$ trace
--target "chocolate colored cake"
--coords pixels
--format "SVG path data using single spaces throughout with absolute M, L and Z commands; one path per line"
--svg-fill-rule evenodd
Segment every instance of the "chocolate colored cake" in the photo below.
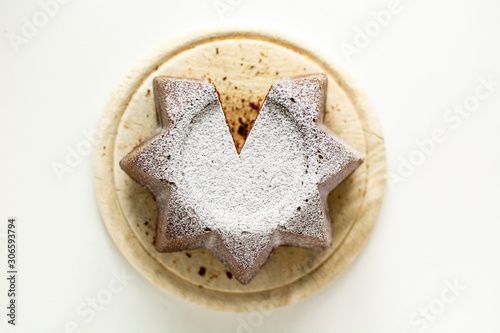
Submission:
M 158 219 L 156 239 L 156 250 L 163 252 L 202 248 L 210 248 L 237 280 L 245 284 L 251 281 L 274 249 L 281 245 L 315 248 L 328 248 L 331 243 L 331 229 L 326 198 L 328 193 L 360 165 L 362 157 L 330 131 L 323 123 L 327 78 L 322 74 L 279 79 L 273 84 L 240 152 L 236 149 L 223 112 L 215 86 L 207 81 L 162 77 L 154 79 L 154 93 L 159 126 L 158 131 L 123 158 L 120 164 L 124 171 L 154 194 L 158 203 Z

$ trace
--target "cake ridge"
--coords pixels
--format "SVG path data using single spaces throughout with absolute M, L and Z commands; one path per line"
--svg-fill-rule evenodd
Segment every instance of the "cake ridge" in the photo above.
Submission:
M 240 283 L 248 283 L 256 274 L 274 248 L 280 245 L 325 248 L 331 245 L 331 230 L 325 194 L 357 168 L 363 160 L 358 153 L 339 139 L 321 128 L 326 97 L 327 78 L 323 73 L 279 79 L 271 87 L 242 149 L 239 154 L 232 138 L 216 87 L 208 81 L 181 78 L 159 77 L 154 79 L 155 102 L 160 131 L 146 144 L 137 147 L 120 161 L 122 169 L 162 200 L 157 200 L 159 208 L 156 246 L 159 251 L 172 251 L 206 247 L 211 249 Z M 240 206 L 255 213 L 253 221 Z M 242 189 L 233 188 L 234 183 Z M 249 175 L 250 181 L 243 176 Z

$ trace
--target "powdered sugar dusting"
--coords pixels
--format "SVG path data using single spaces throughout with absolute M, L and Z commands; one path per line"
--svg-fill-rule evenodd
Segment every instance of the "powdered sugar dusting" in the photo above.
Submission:
M 273 85 L 239 156 L 230 135 L 214 85 L 204 81 L 160 77 L 155 80 L 155 97 L 161 130 L 146 143 L 138 147 L 122 160 L 122 169 L 153 192 L 157 198 L 160 211 L 157 236 L 157 247 L 164 252 L 201 247 L 210 248 L 241 283 L 247 283 L 254 277 L 273 249 L 282 244 L 307 247 L 324 248 L 331 244 L 331 234 L 325 198 L 329 191 L 352 172 L 362 161 L 360 155 L 321 125 L 325 99 L 326 75 L 319 74 L 279 80 Z

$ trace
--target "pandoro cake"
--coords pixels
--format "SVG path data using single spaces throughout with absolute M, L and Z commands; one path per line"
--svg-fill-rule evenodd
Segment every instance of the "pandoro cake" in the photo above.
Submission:
M 362 161 L 361 155 L 330 131 L 323 123 L 326 94 L 327 77 L 324 73 L 279 79 L 271 87 L 240 152 L 232 137 L 214 84 L 207 81 L 159 76 L 154 79 L 154 96 L 159 127 L 156 133 L 138 146 L 120 162 L 121 168 L 155 195 L 158 205 L 157 225 L 155 245 L 158 251 L 165 252 L 207 248 L 213 252 L 237 280 L 244 284 L 249 283 L 258 272 L 273 250 L 281 245 L 322 249 L 330 247 L 332 240 L 327 198 L 329 192 L 356 169 Z
M 296 302 L 323 288 L 349 266 L 360 252 L 376 222 L 383 195 L 386 174 L 384 140 L 377 116 L 368 98 L 348 73 L 327 54 L 294 35 L 290 36 L 276 30 L 251 27 L 219 27 L 199 30 L 169 39 L 143 56 L 123 78 L 111 95 L 105 107 L 96 133 L 93 158 L 95 193 L 102 220 L 117 248 L 134 268 L 150 282 L 173 296 L 211 309 L 230 311 L 263 311 Z M 155 100 L 155 81 L 157 77 L 180 78 L 214 84 L 224 114 L 217 122 L 226 121 L 231 137 L 224 134 L 227 150 L 234 149 L 229 156 L 245 155 L 252 136 L 257 136 L 254 126 L 258 125 L 264 102 L 272 86 L 282 79 L 318 74 L 326 75 L 324 114 L 323 125 L 363 156 L 364 160 L 355 171 L 330 192 L 326 199 L 331 232 L 331 246 L 322 248 L 279 246 L 273 250 L 258 272 L 249 283 L 243 284 L 233 275 L 232 270 L 209 249 L 205 248 L 163 252 L 158 251 L 156 242 L 160 210 L 158 197 L 120 168 L 121 161 L 150 137 L 160 133 Z M 291 150 L 282 148 L 272 153 L 283 161 L 271 164 L 277 169 L 287 170 L 287 159 L 281 159 Z M 284 196 L 282 201 L 291 204 L 281 211 L 304 213 L 304 207 Z M 204 121 L 199 124 L 198 135 L 210 131 L 210 124 Z M 303 198 L 298 181 L 282 183 L 298 185 L 291 190 L 299 198 Z M 298 132 L 288 130 L 280 133 L 299 137 Z M 300 147 L 291 147 L 298 157 L 302 155 Z M 275 131 L 288 122 L 276 122 Z M 258 184 L 266 183 L 264 178 L 256 180 Z M 177 154 L 176 163 L 182 161 Z

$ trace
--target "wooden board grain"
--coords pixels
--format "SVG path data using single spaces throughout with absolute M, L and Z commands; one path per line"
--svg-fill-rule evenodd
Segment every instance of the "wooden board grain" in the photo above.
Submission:
M 313 48 L 298 44 L 280 34 L 264 32 L 253 29 L 217 29 L 205 31 L 167 42 L 147 55 L 122 81 L 109 100 L 99 125 L 94 154 L 95 189 L 101 215 L 113 239 L 126 258 L 142 273 L 154 283 L 171 294 L 214 309 L 234 311 L 247 311 L 262 310 L 282 306 L 305 297 L 327 284 L 349 265 L 362 247 L 376 221 L 385 183 L 385 153 L 382 133 L 376 116 L 365 95 L 341 69 L 329 59 Z M 173 253 L 158 253 L 153 246 L 156 222 L 156 203 L 150 193 L 135 182 L 119 168 L 118 163 L 125 154 L 157 129 L 151 83 L 154 77 L 160 75 L 209 79 L 217 86 L 236 144 L 243 144 L 245 131 L 250 129 L 258 107 L 262 102 L 272 82 L 279 77 L 321 72 L 328 74 L 329 82 L 325 120 L 327 126 L 364 155 L 365 161 L 360 168 L 329 195 L 329 202 L 332 224 L 333 246 L 325 251 L 285 247 L 277 249 L 254 280 L 249 285 L 241 285 L 227 273 L 224 267 L 209 250 L 184 251 Z

